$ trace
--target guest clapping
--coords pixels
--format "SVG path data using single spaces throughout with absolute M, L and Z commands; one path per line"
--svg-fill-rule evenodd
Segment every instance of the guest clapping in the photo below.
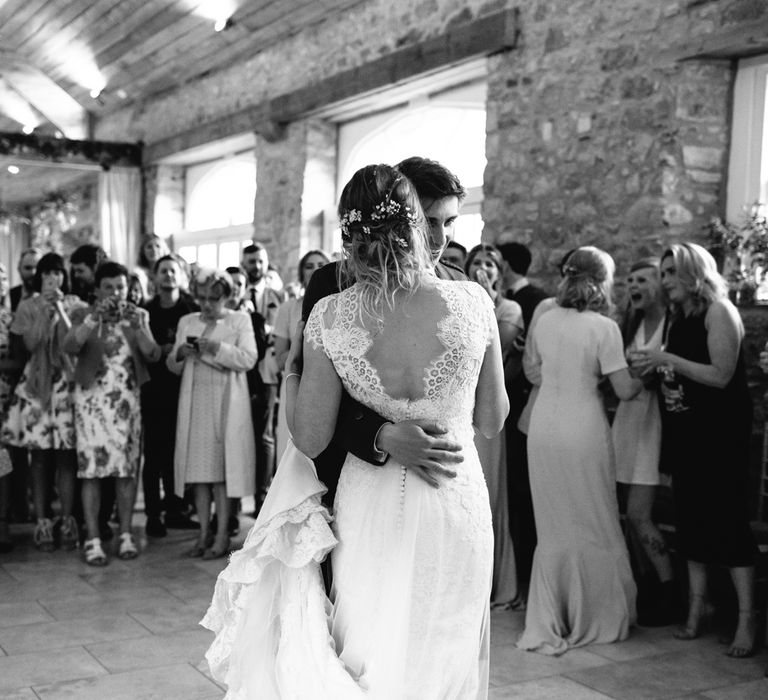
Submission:
M 637 353 L 634 365 L 645 371 L 656 369 L 662 378 L 662 462 L 672 474 L 675 504 L 677 547 L 687 561 L 689 581 L 689 603 L 687 624 L 677 635 L 680 639 L 693 639 L 700 635 L 707 613 L 707 565 L 728 566 L 738 601 L 738 623 L 727 655 L 739 658 L 754 654 L 756 630 L 753 587 L 756 546 L 750 528 L 747 489 L 752 410 L 742 352 L 744 328 L 737 310 L 727 298 L 727 288 L 710 253 L 696 243 L 670 245 L 661 258 L 661 279 L 665 295 L 674 310 L 662 350 L 645 349 Z
M 129 273 L 123 265 L 109 261 L 98 266 L 95 275 L 96 300 L 88 309 L 78 309 L 72 316 L 73 325 L 65 339 L 65 349 L 78 357 L 75 372 L 74 410 L 77 439 L 78 477 L 82 479 L 82 499 L 88 539 L 85 543 L 85 560 L 88 565 L 103 566 L 108 562 L 99 535 L 98 514 L 101 501 L 101 479 L 116 476 L 117 504 L 120 527 L 119 558 L 130 559 L 138 555 L 131 528 L 141 449 L 140 385 L 149 378 L 144 360 L 156 361 L 161 354 L 149 328 L 147 312 L 126 302 Z
M 253 493 L 255 486 L 254 469 L 255 449 L 246 372 L 256 364 L 257 352 L 251 321 L 248 315 L 224 307 L 233 290 L 229 274 L 201 268 L 192 280 L 191 290 L 202 311 L 184 316 L 179 322 L 174 346 L 167 360 L 168 369 L 182 376 L 178 413 L 175 456 L 175 486 L 177 495 L 181 496 L 186 484 L 194 485 L 196 507 L 201 526 L 199 539 L 187 555 L 209 559 L 226 556 L 229 546 L 227 524 L 229 517 L 229 498 L 239 498 Z M 212 547 L 209 540 L 212 493 L 219 525 Z
M 86 306 L 75 295 L 69 295 L 68 278 L 63 259 L 55 253 L 48 253 L 39 260 L 33 283 L 34 294 L 20 303 L 9 331 L 22 337 L 29 355 L 23 374 L 16 388 L 2 433 L 2 441 L 6 444 L 30 449 L 33 498 L 37 517 L 34 539 L 37 548 L 51 552 L 55 547 L 52 521 L 45 515 L 51 475 L 55 471 L 61 507 L 61 544 L 70 550 L 78 545 L 78 528 L 72 513 L 76 480 L 75 431 L 72 398 L 73 366 L 63 347 L 64 336 L 71 324 L 70 315 Z

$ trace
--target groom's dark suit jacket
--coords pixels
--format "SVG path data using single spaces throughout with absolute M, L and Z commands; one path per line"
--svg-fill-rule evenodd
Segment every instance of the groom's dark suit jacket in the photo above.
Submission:
M 374 448 L 375 439 L 379 430 L 387 421 L 375 412 L 354 400 L 347 393 L 343 391 L 338 415 L 335 433 L 329 445 L 314 461 L 319 479 L 329 488 L 323 500 L 326 505 L 332 507 L 339 476 L 348 452 L 374 465 L 383 465 L 386 461 L 386 456 L 383 461 Z M 338 262 L 333 262 L 315 271 L 310 279 L 303 300 L 302 319 L 306 322 L 314 305 L 324 297 L 340 291 L 338 279 Z M 457 267 L 437 262 L 435 269 L 438 278 L 452 280 L 466 280 L 464 273 Z

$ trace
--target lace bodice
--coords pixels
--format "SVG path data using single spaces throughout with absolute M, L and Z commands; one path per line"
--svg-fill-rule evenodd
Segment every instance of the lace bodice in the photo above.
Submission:
M 389 396 L 380 378 L 381 367 L 375 367 L 368 357 L 369 352 L 387 328 L 376 328 L 376 322 L 362 320 L 360 290 L 357 285 L 318 301 L 310 316 L 305 331 L 306 339 L 330 358 L 346 390 L 355 400 L 368 406 L 389 420 L 396 421 L 416 418 L 439 419 L 454 431 L 463 433 L 471 429 L 477 378 L 496 323 L 491 302 L 484 290 L 474 282 L 433 280 L 434 287 L 439 293 L 433 302 L 444 304 L 444 312 L 437 324 L 437 335 L 442 351 L 425 366 L 415 368 L 423 378 L 423 397 L 414 400 Z M 406 370 L 407 356 L 388 356 L 386 361 L 392 363 L 388 370 Z M 418 324 L 419 320 L 415 317 L 411 323 Z

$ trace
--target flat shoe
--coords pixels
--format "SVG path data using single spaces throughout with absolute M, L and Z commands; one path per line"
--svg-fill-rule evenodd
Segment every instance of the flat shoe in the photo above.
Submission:
M 203 560 L 212 560 L 222 558 L 227 556 L 229 552 L 230 543 L 228 541 L 223 547 L 219 548 L 215 547 L 211 547 L 205 550 L 202 556 Z
M 83 550 L 85 562 L 88 566 L 102 567 L 107 565 L 108 561 L 106 555 L 101 546 L 100 538 L 93 538 L 93 539 L 85 541 Z
M 189 558 L 200 558 L 204 556 L 206 550 L 202 545 L 196 544 L 189 550 L 185 552 L 185 556 Z
M 132 534 L 128 532 L 125 532 L 120 534 L 120 543 L 118 553 L 118 557 L 123 560 L 135 559 L 138 555 L 138 550 L 135 544 L 134 539 Z

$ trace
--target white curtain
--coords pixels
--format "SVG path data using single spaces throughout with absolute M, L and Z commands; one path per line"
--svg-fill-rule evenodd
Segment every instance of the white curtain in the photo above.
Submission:
M 134 267 L 137 259 L 140 234 L 141 194 L 141 174 L 139 168 L 122 168 L 114 167 L 107 171 L 101 171 L 99 178 L 99 208 L 100 214 L 101 244 L 111 259 L 124 264 L 130 269 Z

